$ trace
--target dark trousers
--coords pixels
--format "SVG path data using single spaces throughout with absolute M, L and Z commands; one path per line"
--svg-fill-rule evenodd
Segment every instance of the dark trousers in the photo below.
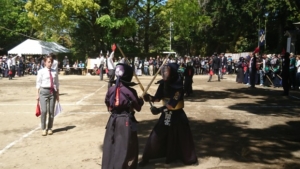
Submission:
M 23 76 L 23 69 L 19 67 L 18 70 L 18 74 L 19 78 L 21 76 Z
M 189 96 L 192 92 L 192 82 L 193 82 L 192 78 L 188 77 L 185 77 L 184 86 L 184 91 L 187 96 Z
M 8 74 L 9 70 L 7 69 L 6 68 L 3 72 L 3 76 L 6 77 L 8 77 Z
M 256 71 L 254 68 L 253 71 L 251 67 L 250 70 L 250 83 L 251 87 L 255 87 L 255 83 Z
M 233 66 L 229 65 L 228 64 L 227 69 L 228 74 L 231 74 L 232 72 L 232 67 Z
M 284 94 L 287 95 L 289 94 L 290 85 L 289 80 L 290 79 L 285 77 L 287 76 L 283 75 L 282 78 L 282 85 L 284 90 Z
M 296 86 L 296 72 L 293 70 L 294 71 L 290 71 L 289 74 L 289 80 L 290 84 L 294 89 Z
M 214 75 L 215 73 L 218 77 L 218 81 L 220 81 L 219 69 L 213 69 Z M 211 81 L 212 77 L 212 76 L 211 74 L 208 81 Z
M 14 65 L 11 66 L 12 70 L 12 77 L 15 77 L 16 71 L 16 66 Z
M 112 81 L 114 81 L 115 75 L 115 70 L 114 69 L 110 69 L 108 72 L 109 79 L 108 86 L 108 90 L 112 85 Z
M 99 77 L 100 75 L 100 80 L 103 80 L 103 73 L 104 69 L 103 71 L 103 65 L 101 65 L 99 66 L 100 72 Z

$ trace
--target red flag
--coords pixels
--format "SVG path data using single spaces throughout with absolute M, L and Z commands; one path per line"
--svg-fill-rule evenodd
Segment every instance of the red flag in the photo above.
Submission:
M 259 53 L 260 50 L 259 45 L 254 51 L 254 53 Z
M 36 115 L 38 118 L 41 114 L 40 106 L 39 101 L 37 101 L 36 111 Z
M 114 43 L 112 46 L 112 51 L 115 51 L 116 47 L 116 45 Z

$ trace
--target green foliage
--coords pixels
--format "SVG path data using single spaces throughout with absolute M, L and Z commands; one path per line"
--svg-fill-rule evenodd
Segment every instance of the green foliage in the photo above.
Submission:
M 0 0 L 0 24 L 1 22 L 0 29 L 0 48 L 2 48 L 5 50 L 9 50 L 19 43 L 28 38 L 22 35 L 30 36 L 33 32 L 31 25 L 27 16 L 27 14 L 24 8 L 25 3 L 24 0 Z
M 280 52 L 286 41 L 284 34 L 285 30 L 295 29 L 293 22 L 300 22 L 299 1 L 289 0 L 195 0 L 127 0 L 44 0 L 0 0 L 1 29 L 0 34 L 0 48 L 8 49 L 26 39 L 25 35 L 37 37 L 42 40 L 58 42 L 71 49 L 78 58 L 87 56 L 94 57 L 98 55 L 100 50 L 109 50 L 112 43 L 120 44 L 124 52 L 133 55 L 137 53 L 157 53 L 170 50 L 170 44 L 173 50 L 181 54 L 202 55 L 209 55 L 214 52 L 238 52 L 251 51 L 258 45 L 258 30 L 267 27 L 267 50 L 271 52 Z M 5 28 L 13 30 L 9 31 Z

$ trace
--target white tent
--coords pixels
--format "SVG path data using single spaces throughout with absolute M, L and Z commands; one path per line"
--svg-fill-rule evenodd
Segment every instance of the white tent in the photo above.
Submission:
M 54 42 L 48 42 L 37 40 L 28 39 L 26 40 L 17 46 L 12 49 L 8 51 L 8 54 L 18 54 L 20 57 L 23 53 L 23 55 L 46 55 L 50 53 L 67 53 L 71 52 L 66 48 Z

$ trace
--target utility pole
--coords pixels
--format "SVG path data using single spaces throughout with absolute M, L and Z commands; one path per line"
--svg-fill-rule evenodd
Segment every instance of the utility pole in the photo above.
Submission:
M 260 45 L 260 19 L 259 17 L 259 21 L 258 34 L 258 48 Z
M 266 44 L 266 40 L 267 30 L 267 26 L 266 28 L 267 24 L 267 21 L 269 13 L 267 13 L 269 12 L 265 13 L 265 51 L 267 46 Z
M 265 47 L 265 51 L 266 49 L 266 35 L 267 31 L 266 27 L 267 19 L 266 17 L 265 24 L 265 45 L 264 43 Z

